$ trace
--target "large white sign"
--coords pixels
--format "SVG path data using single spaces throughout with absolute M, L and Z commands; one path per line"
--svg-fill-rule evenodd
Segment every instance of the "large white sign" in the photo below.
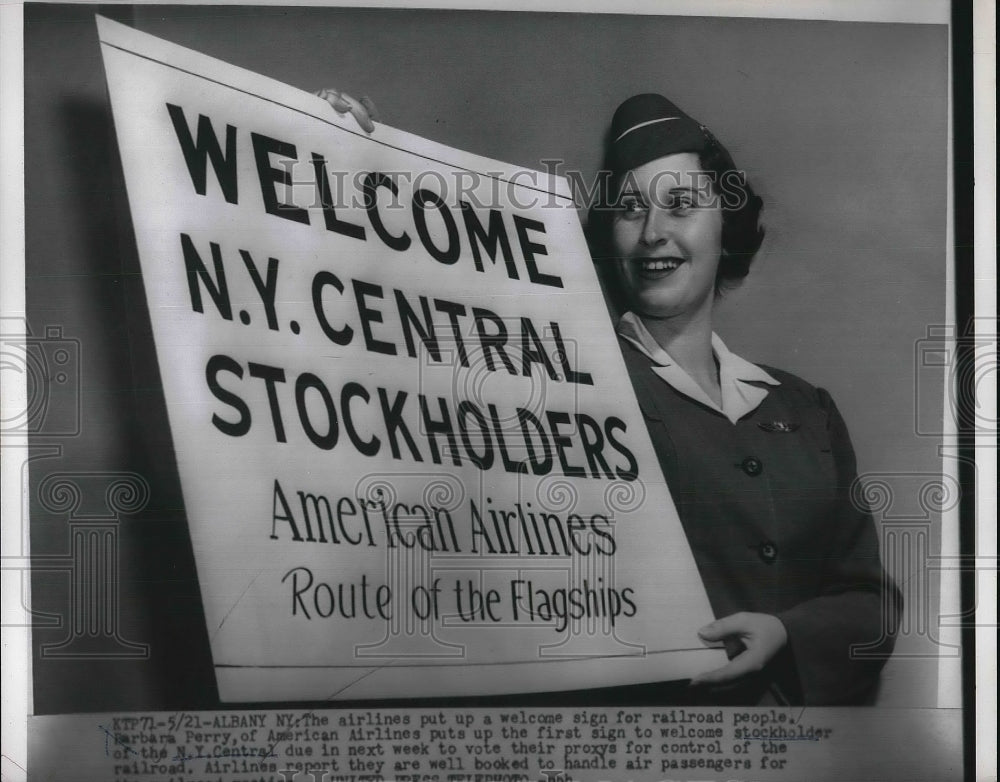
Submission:
M 695 631 L 713 617 L 638 409 L 565 180 L 473 156 L 382 125 L 371 137 L 312 95 L 99 18 L 100 38 L 159 363 L 221 697 L 226 701 L 427 696 L 546 691 L 682 678 L 720 665 L 722 651 L 704 648 Z

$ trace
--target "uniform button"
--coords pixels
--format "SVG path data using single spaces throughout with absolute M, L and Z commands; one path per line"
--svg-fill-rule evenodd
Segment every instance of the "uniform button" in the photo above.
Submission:
M 761 474 L 763 470 L 763 464 L 758 458 L 751 456 L 744 459 L 740 466 L 742 469 L 748 476 L 755 477 Z
M 763 562 L 770 564 L 776 560 L 778 552 L 775 544 L 769 541 L 763 541 L 758 548 L 758 555 Z

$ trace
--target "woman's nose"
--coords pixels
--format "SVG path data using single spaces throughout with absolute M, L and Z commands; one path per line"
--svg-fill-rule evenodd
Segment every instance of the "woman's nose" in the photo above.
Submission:
M 647 211 L 639 243 L 650 248 L 666 244 L 670 237 L 669 218 L 652 205 Z

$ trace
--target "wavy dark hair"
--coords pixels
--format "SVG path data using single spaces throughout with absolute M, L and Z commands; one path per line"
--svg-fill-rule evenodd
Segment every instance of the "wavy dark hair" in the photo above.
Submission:
M 707 174 L 722 205 L 722 252 L 715 282 L 715 295 L 720 296 L 727 289 L 737 286 L 748 274 L 750 267 L 763 242 L 765 231 L 760 218 L 764 203 L 748 182 L 745 172 L 736 166 L 730 152 L 705 128 L 707 143 L 705 151 L 697 153 L 702 170 Z M 611 236 L 615 215 L 619 208 L 618 195 L 626 172 L 615 172 L 610 164 L 610 144 L 608 144 L 604 170 L 609 173 L 601 177 L 598 193 L 589 210 L 586 233 L 589 246 L 603 283 L 616 309 L 623 313 L 629 306 L 617 272 Z

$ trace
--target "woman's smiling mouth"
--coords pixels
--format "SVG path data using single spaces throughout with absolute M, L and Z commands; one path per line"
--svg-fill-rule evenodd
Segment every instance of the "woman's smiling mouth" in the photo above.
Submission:
M 682 265 L 684 259 L 677 257 L 666 257 L 664 258 L 654 258 L 640 259 L 633 262 L 639 277 L 645 279 L 659 279 L 669 275 Z

